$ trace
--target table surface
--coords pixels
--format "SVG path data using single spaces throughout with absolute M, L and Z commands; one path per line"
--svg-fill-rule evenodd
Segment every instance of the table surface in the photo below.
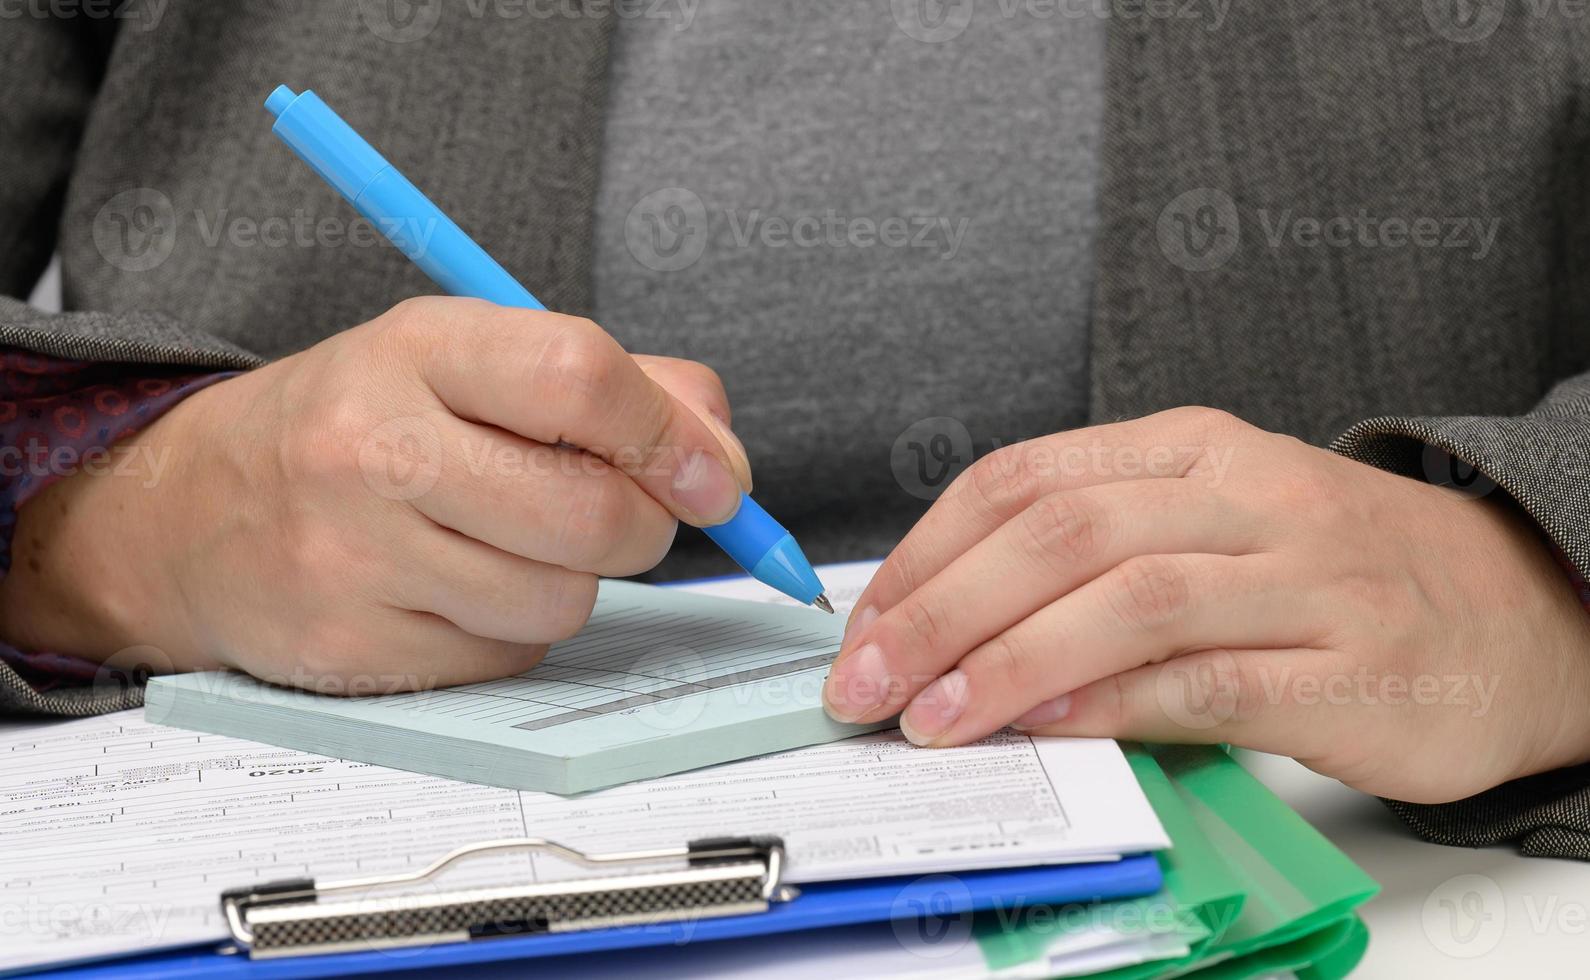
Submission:
M 1376 799 L 1347 788 L 1286 758 L 1239 750 L 1243 764 L 1376 879 L 1383 889 L 1361 912 L 1371 931 L 1370 947 L 1355 977 L 1376 978 L 1440 977 L 1444 980 L 1503 977 L 1590 977 L 1590 863 L 1523 857 L 1508 848 L 1472 849 L 1448 847 L 1420 842 Z

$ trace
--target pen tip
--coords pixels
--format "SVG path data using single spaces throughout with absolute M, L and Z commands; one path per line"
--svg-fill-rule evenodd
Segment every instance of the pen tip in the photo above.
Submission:
M 834 614 L 835 610 L 832 604 L 825 593 L 818 595 L 813 601 L 813 605 L 827 613 Z

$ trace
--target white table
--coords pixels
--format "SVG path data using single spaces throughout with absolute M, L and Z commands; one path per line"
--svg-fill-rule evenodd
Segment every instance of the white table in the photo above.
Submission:
M 1240 750 L 1237 754 L 1245 766 L 1375 878 L 1383 886 L 1380 894 L 1361 910 L 1371 934 L 1369 949 L 1355 978 L 1403 978 L 1590 977 L 1590 863 L 1523 857 L 1507 847 L 1478 850 L 1440 846 L 1418 841 L 1382 803 L 1309 770 L 1290 759 Z

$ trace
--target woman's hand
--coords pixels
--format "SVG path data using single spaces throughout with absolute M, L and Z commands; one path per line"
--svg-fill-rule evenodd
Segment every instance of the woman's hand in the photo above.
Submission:
M 1497 491 L 1482 500 L 1384 472 L 1206 409 L 1185 409 L 1009 446 L 978 462 L 951 487 L 885 563 L 859 601 L 824 693 L 831 715 L 867 722 L 902 711 L 902 729 L 919 745 L 963 744 L 1010 724 L 1032 733 L 1232 744 L 1285 754 L 1365 791 L 1416 802 L 1452 801 L 1520 776 L 1590 760 L 1590 620 L 1538 532 Z
M 336 693 L 365 694 L 483 680 L 523 671 L 539 661 L 548 644 L 576 633 L 592 610 L 599 575 L 623 576 L 647 570 L 667 553 L 679 519 L 706 525 L 730 518 L 750 477 L 743 451 L 728 429 L 727 397 L 710 369 L 684 361 L 633 358 L 590 321 L 466 300 L 429 298 L 405 302 L 382 316 L 289 358 L 202 390 L 133 439 L 141 453 L 166 464 L 156 485 L 108 474 L 74 473 L 31 500 L 20 512 L 12 572 L 0 587 L 0 621 L 7 640 L 18 646 L 104 658 L 130 646 L 170 671 L 232 666 L 275 681 Z

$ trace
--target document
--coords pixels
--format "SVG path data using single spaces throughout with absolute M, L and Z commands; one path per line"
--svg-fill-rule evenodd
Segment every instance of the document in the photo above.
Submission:
M 593 616 L 580 635 L 552 647 L 545 661 L 524 675 L 468 686 L 350 698 L 317 694 L 226 671 L 155 678 L 147 692 L 147 719 L 158 723 L 262 741 L 307 751 L 514 789 L 572 793 L 836 739 L 884 726 L 847 726 L 825 716 L 819 696 L 828 665 L 838 651 L 842 620 L 815 610 L 735 601 L 631 583 L 604 580 Z M 364 689 L 405 687 L 376 673 Z
M 1118 747 L 1109 741 L 1033 739 L 1007 732 L 958 750 L 915 750 L 894 732 L 868 734 L 843 741 L 638 783 L 573 798 L 466 783 L 146 723 L 135 711 L 82 720 L 0 725 L 0 933 L 0 971 L 222 940 L 218 894 L 227 888 L 304 875 L 326 879 L 414 870 L 464 842 L 529 835 L 595 851 L 678 845 L 698 836 L 771 833 L 787 840 L 790 878 L 794 882 L 1058 863 L 1153 849 L 1169 843 Z M 552 880 L 589 874 L 552 858 L 524 856 L 462 863 L 433 887 Z

